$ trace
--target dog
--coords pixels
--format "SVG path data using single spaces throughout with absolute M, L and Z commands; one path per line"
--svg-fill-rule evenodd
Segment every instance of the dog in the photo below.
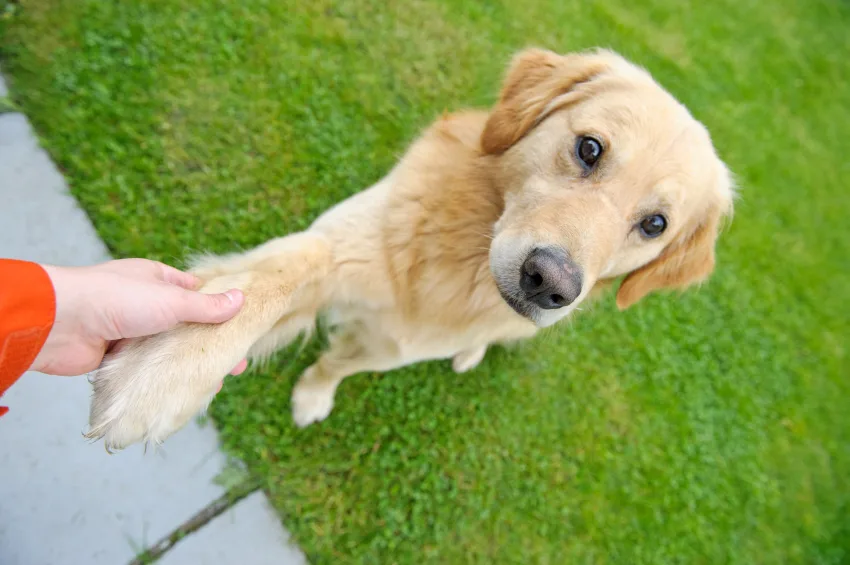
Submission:
M 363 371 L 386 371 L 420 361 L 450 358 L 457 373 L 475 368 L 491 344 L 522 340 L 570 315 L 593 291 L 624 277 L 615 295 L 621 310 L 659 289 L 681 289 L 706 279 L 715 265 L 715 244 L 723 222 L 733 211 L 734 187 L 730 171 L 718 157 L 707 130 L 644 70 L 611 51 L 599 50 L 562 55 L 542 49 L 527 49 L 516 55 L 509 66 L 498 101 L 491 111 L 465 111 L 441 117 L 421 135 L 383 179 L 325 212 L 305 231 L 276 238 L 246 253 L 200 257 L 190 270 L 203 281 L 202 292 L 213 293 L 240 288 L 246 296 L 243 308 L 234 318 L 220 325 L 185 324 L 161 334 L 126 341 L 108 356 L 94 376 L 88 438 L 103 440 L 110 451 L 138 442 L 160 443 L 209 403 L 223 378 L 243 357 L 264 358 L 312 328 L 318 316 L 326 316 L 330 328 L 329 347 L 302 375 L 291 393 L 293 421 L 301 427 L 325 419 L 332 410 L 335 391 L 345 377 Z

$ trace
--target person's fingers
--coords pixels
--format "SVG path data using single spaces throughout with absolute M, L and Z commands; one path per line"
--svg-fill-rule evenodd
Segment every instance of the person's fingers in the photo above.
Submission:
M 229 320 L 239 311 L 244 303 L 244 295 L 240 290 L 234 289 L 218 294 L 208 294 L 180 289 L 179 293 L 175 293 L 175 298 L 171 307 L 179 322 L 212 323 L 219 323 Z
M 172 284 L 176 285 L 188 290 L 193 290 L 197 289 L 201 281 L 195 276 L 191 274 L 162 263 L 159 263 L 160 269 L 160 280 Z
M 234 376 L 238 375 L 242 373 L 247 369 L 248 363 L 247 359 L 244 359 L 239 362 L 229 374 Z M 223 386 L 223 379 L 218 385 L 216 390 L 216 394 L 220 392 Z
M 194 290 L 199 286 L 201 281 L 195 276 L 158 261 L 138 258 L 129 258 L 109 261 L 97 266 L 100 270 L 126 276 L 144 279 L 151 278 L 190 290 Z
M 248 363 L 247 359 L 244 359 L 239 362 L 229 374 L 235 376 L 240 374 L 244 372 L 247 368 Z M 223 384 L 223 379 L 218 385 L 216 390 L 216 394 L 222 390 Z
M 235 376 L 240 374 L 244 372 L 247 368 L 248 363 L 246 359 L 244 359 L 238 363 L 230 373 L 230 374 Z
M 157 262 L 145 259 L 137 258 L 126 258 L 107 261 L 93 267 L 101 271 L 113 273 L 120 275 L 144 278 L 154 277 L 160 279 L 159 273 L 161 264 Z

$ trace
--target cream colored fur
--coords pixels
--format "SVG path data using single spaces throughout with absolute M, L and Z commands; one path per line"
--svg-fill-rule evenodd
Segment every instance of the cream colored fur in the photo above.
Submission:
M 161 442 L 207 405 L 225 374 L 244 356 L 265 357 L 311 327 L 319 314 L 327 314 L 333 325 L 329 347 L 301 377 L 292 394 L 292 416 L 300 427 L 325 419 L 332 410 L 335 390 L 345 377 L 363 371 L 385 371 L 422 360 L 452 358 L 455 371 L 471 370 L 482 360 L 489 344 L 527 338 L 569 314 L 594 289 L 624 274 L 617 302 L 624 308 L 654 289 L 686 286 L 705 278 L 713 268 L 713 252 L 719 221 L 731 210 L 732 192 L 728 171 L 716 155 L 706 130 L 644 71 L 607 51 L 561 56 L 541 49 L 521 52 L 509 69 L 499 102 L 491 112 L 471 111 L 443 117 L 425 132 L 384 179 L 326 212 L 306 231 L 275 239 L 247 253 L 199 259 L 192 269 L 204 282 L 204 293 L 239 288 L 246 294 L 245 308 L 231 320 L 221 325 L 186 324 L 159 335 L 124 342 L 95 374 L 89 438 L 103 438 L 110 450 L 142 441 Z M 502 297 L 515 295 L 520 264 L 531 249 L 544 244 L 563 247 L 583 270 L 580 299 L 559 310 L 534 310 L 521 316 Z M 606 148 L 600 168 L 590 175 L 583 174 L 574 157 L 575 137 L 588 134 L 602 138 Z M 660 211 L 668 217 L 670 227 L 659 239 L 643 240 L 634 228 L 644 215 Z

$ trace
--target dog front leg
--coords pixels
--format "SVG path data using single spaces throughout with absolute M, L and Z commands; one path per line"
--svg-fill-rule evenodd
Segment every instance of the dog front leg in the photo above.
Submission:
M 479 347 L 466 350 L 460 352 L 453 357 L 452 364 L 452 369 L 457 373 L 463 373 L 473 369 L 478 366 L 483 359 L 487 350 L 487 346 L 485 345 Z
M 368 333 L 364 328 L 356 324 L 341 334 L 331 336 L 330 348 L 312 365 L 306 369 L 294 387 L 291 400 L 293 419 L 300 428 L 324 420 L 330 413 L 333 407 L 335 393 L 340 383 L 348 376 L 365 371 L 387 371 L 406 364 L 400 353 L 396 343 L 392 339 Z
M 208 404 L 222 379 L 276 323 L 290 312 L 293 300 L 304 287 L 325 277 L 332 267 L 332 248 L 324 236 L 303 232 L 272 241 L 246 254 L 204 259 L 193 272 L 206 281 L 200 292 L 215 293 L 234 288 L 242 290 L 245 296 L 244 306 L 236 316 L 223 324 L 182 324 L 164 333 L 125 341 L 108 356 L 92 378 L 94 390 L 90 414 L 90 430 L 85 436 L 94 439 L 104 438 L 107 449 L 119 449 L 140 441 L 162 442 Z

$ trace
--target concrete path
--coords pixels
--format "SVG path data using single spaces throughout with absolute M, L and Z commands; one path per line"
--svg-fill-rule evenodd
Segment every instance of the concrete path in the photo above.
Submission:
M 90 389 L 85 377 L 66 378 L 27 373 L 1 400 L 11 411 L 0 420 L 0 565 L 120 565 L 129 562 L 146 546 L 158 541 L 224 492 L 213 480 L 225 465 L 213 427 L 192 424 L 168 440 L 161 451 L 144 455 L 139 446 L 109 457 L 101 444 L 90 444 L 80 435 L 86 424 Z M 89 220 L 70 195 L 62 177 L 38 143 L 24 115 L 14 113 L 0 114 L 0 256 L 65 265 L 85 265 L 109 259 Z M 288 536 L 262 493 L 254 493 L 175 546 L 160 562 L 164 565 L 293 565 L 306 563 L 300 551 L 288 544 Z M 0 76 L 0 97 L 7 93 Z

